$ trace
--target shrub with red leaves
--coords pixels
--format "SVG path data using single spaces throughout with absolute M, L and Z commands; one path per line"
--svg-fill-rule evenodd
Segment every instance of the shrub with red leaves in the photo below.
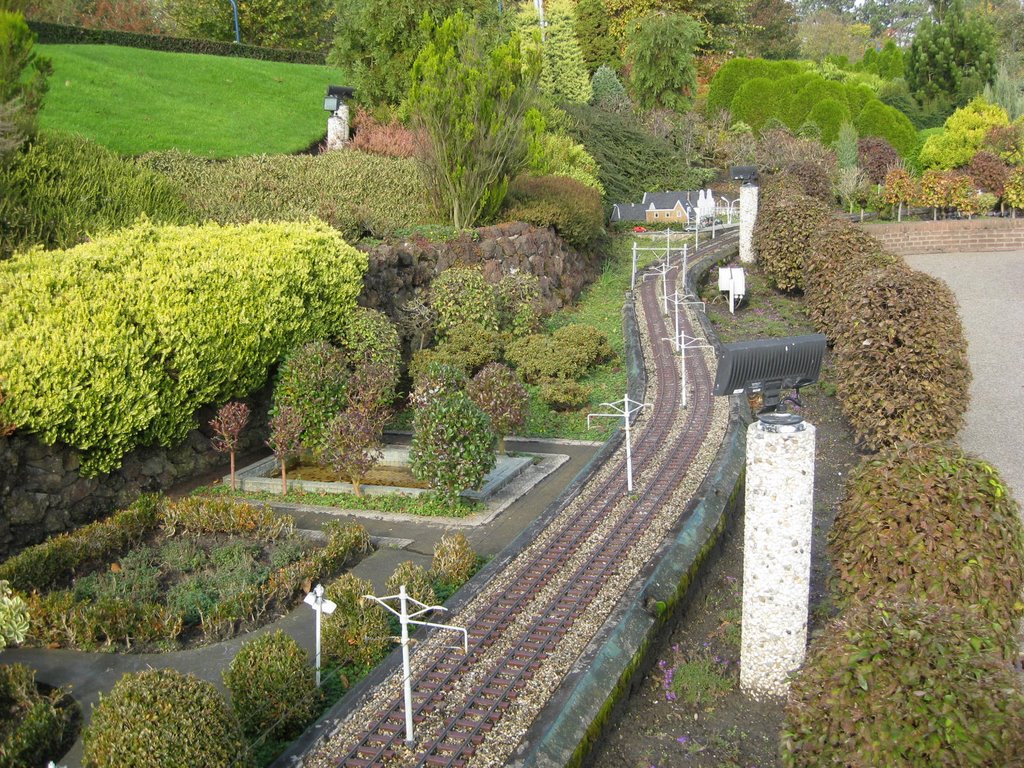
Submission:
M 1005 187 L 1010 171 L 1009 166 L 998 156 L 990 152 L 982 150 L 976 153 L 966 168 L 966 172 L 975 186 L 984 191 L 992 193 L 1000 197 L 1004 194 Z
M 230 456 L 230 474 L 232 491 L 235 489 L 235 456 L 240 440 L 240 435 L 249 421 L 250 413 L 248 406 L 240 402 L 229 402 L 220 408 L 215 417 L 211 420 L 210 425 L 215 434 L 211 441 L 214 449 L 218 452 L 227 452 Z
M 889 169 L 900 164 L 900 156 L 888 141 L 880 137 L 870 136 L 859 139 L 857 147 L 858 153 L 858 165 L 868 176 L 872 184 L 884 184 Z
M 381 123 L 371 115 L 363 111 L 358 111 L 353 121 L 354 135 L 350 147 L 366 152 L 385 156 L 409 158 L 414 156 L 416 145 L 416 134 L 396 120 L 386 123 Z

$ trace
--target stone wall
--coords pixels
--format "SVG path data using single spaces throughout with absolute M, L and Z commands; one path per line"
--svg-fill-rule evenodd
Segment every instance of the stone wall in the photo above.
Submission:
M 207 424 L 214 414 L 212 409 L 203 409 L 196 415 L 200 428 L 192 431 L 182 444 L 172 449 L 154 448 L 139 449 L 126 456 L 120 471 L 94 478 L 81 476 L 79 452 L 65 446 L 46 446 L 30 435 L 16 434 L 0 438 L 0 559 L 50 536 L 82 525 L 128 504 L 143 492 L 162 491 L 212 469 L 227 466 L 226 457 L 211 449 Z M 420 240 L 379 246 L 370 253 L 370 266 L 360 304 L 381 310 L 394 320 L 400 319 L 397 308 L 427 287 L 436 274 L 454 264 L 479 265 L 492 283 L 514 269 L 538 275 L 544 306 L 551 311 L 577 299 L 583 288 L 600 274 L 600 257 L 579 254 L 548 229 L 516 223 L 478 229 L 449 243 L 433 244 Z M 270 399 L 270 385 L 248 401 L 254 417 L 244 436 L 241 453 L 262 448 L 266 436 L 266 415 Z
M 214 414 L 214 409 L 203 409 L 196 415 L 200 428 L 193 430 L 180 445 L 170 449 L 156 447 L 136 450 L 126 456 L 120 470 L 94 478 L 81 475 L 79 451 L 65 446 L 47 446 L 32 435 L 16 434 L 0 438 L 0 559 L 52 535 L 66 531 L 104 516 L 113 510 L 127 505 L 142 493 L 165 490 L 183 481 L 222 466 L 227 473 L 227 457 L 212 450 L 208 423 Z M 269 402 L 269 388 L 246 401 L 254 413 L 243 437 L 240 453 L 259 449 L 266 438 L 266 414 Z
M 554 311 L 576 300 L 583 288 L 600 276 L 601 260 L 598 254 L 580 254 L 556 235 L 552 229 L 536 227 L 525 223 L 510 223 L 477 229 L 446 243 L 430 243 L 424 239 L 410 240 L 398 244 L 385 243 L 370 251 L 369 268 L 363 292 L 359 299 L 361 305 L 380 310 L 398 324 L 403 314 L 398 309 L 415 296 L 421 296 L 436 274 L 454 265 L 479 265 L 488 281 L 496 284 L 503 275 L 516 271 L 534 274 L 539 278 L 542 300 L 546 310 Z
M 1017 251 L 1024 251 L 1024 218 L 1013 219 L 981 218 L 973 220 L 918 221 L 899 223 L 873 223 L 864 225 L 865 230 L 881 242 L 885 249 L 898 255 L 937 253 Z

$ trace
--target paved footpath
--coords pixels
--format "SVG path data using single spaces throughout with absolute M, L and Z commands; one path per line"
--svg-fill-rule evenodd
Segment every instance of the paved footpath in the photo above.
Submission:
M 965 425 L 959 436 L 961 445 L 967 450 L 984 458 L 997 468 L 1019 502 L 1024 503 L 1024 252 L 916 255 L 905 257 L 910 266 L 942 280 L 952 289 L 960 306 L 960 315 L 968 343 L 968 354 L 973 376 Z

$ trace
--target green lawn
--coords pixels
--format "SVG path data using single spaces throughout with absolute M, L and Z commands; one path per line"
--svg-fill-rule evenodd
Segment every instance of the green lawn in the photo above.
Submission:
M 332 67 L 259 61 L 250 59 L 174 53 L 101 45 L 37 45 L 37 51 L 53 60 L 54 69 L 40 118 L 41 128 L 79 133 L 118 152 L 133 154 L 176 148 L 211 157 L 300 151 L 325 135 L 327 114 L 321 109 L 327 84 L 346 84 L 346 74 Z

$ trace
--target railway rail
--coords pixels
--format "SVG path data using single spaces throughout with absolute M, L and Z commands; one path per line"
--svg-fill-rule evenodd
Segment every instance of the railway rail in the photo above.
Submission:
M 637 284 L 638 306 L 652 408 L 649 415 L 639 417 L 632 446 L 634 465 L 640 469 L 632 495 L 626 492 L 621 452 L 556 512 L 541 537 L 506 566 L 498 584 L 489 584 L 457 615 L 444 620 L 467 627 L 470 652 L 446 647 L 437 635 L 429 637 L 414 652 L 411 681 L 417 742 L 407 746 L 400 670 L 378 692 L 368 697 L 303 764 L 312 768 L 369 768 L 373 766 L 426 766 L 444 768 L 500 765 L 528 724 L 509 714 L 517 710 L 536 711 L 516 704 L 536 687 L 547 691 L 558 682 L 545 664 L 566 644 L 584 645 L 573 633 L 599 597 L 606 603 L 608 583 L 616 579 L 638 541 L 662 530 L 665 507 L 682 508 L 672 500 L 711 430 L 713 405 L 711 373 L 707 355 L 690 353 L 686 355 L 688 407 L 683 410 L 678 362 L 666 337 L 671 334 L 657 292 L 662 280 L 646 280 Z M 701 249 L 699 257 L 735 245 L 735 236 L 725 235 Z M 686 316 L 683 329 L 691 337 L 696 332 Z M 676 285 L 678 265 L 669 274 Z

